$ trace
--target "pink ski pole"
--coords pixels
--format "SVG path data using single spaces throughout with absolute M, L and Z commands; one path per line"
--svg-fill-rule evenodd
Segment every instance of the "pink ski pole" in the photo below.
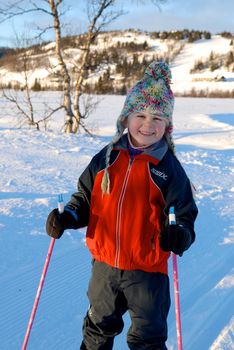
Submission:
M 175 308 L 176 322 L 177 342 L 178 346 L 178 350 L 182 350 L 182 331 L 181 326 L 180 307 L 179 291 L 178 274 L 178 270 L 177 259 L 176 255 L 172 252 L 173 271 L 174 287 L 174 294 Z M 169 208 L 169 224 L 171 225 L 175 225 L 176 223 L 176 219 L 174 211 L 174 207 Z
M 51 257 L 55 241 L 56 240 L 52 237 L 50 243 L 45 262 L 40 280 L 38 288 L 34 302 L 28 325 L 24 340 L 22 347 L 22 350 L 26 349 L 33 324 L 38 305 L 41 294 L 46 276 Z M 63 213 L 64 207 L 62 195 L 59 195 L 58 206 L 59 213 Z
M 28 342 L 30 334 L 35 316 L 37 309 L 39 301 L 44 283 L 50 260 L 54 245 L 56 239 L 52 238 L 50 243 L 43 270 L 39 284 L 34 303 L 30 317 L 27 329 L 22 347 L 22 350 L 25 350 L 27 347 Z
M 177 258 L 175 254 L 174 253 L 172 254 L 173 268 L 174 288 L 174 295 L 175 307 L 176 321 L 177 341 L 178 346 L 178 350 L 182 350 L 183 349 L 182 344 L 182 331 L 181 326 L 180 307 L 179 289 L 178 278 L 178 273 Z

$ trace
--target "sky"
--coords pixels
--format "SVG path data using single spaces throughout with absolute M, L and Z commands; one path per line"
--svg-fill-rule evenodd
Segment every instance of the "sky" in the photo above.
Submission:
M 234 32 L 234 0 L 189 0 L 166 0 L 166 3 L 160 6 L 160 9 L 150 1 L 142 1 L 138 0 L 132 1 L 117 0 L 118 9 L 123 9 L 125 13 L 106 29 L 127 29 L 131 28 L 149 31 L 181 30 L 186 28 L 192 30 L 207 30 L 214 34 L 224 31 Z M 0 46 L 16 46 L 16 37 L 29 36 L 36 24 L 42 26 L 49 23 L 47 19 L 42 15 L 31 14 L 16 18 L 4 23 L 0 23 Z M 64 0 L 65 6 L 70 6 L 70 10 L 66 14 L 63 19 L 66 25 L 63 31 L 64 34 L 77 34 L 86 30 L 87 26 L 85 19 L 87 1 L 77 0 Z M 53 33 L 45 38 L 45 40 L 53 40 Z M 6 2 L 0 1 L 0 6 Z M 30 1 L 25 0 L 25 4 Z

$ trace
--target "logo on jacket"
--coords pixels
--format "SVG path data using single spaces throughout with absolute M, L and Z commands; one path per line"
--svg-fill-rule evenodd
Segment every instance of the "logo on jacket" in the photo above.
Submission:
M 157 176 L 161 177 L 164 181 L 166 181 L 168 176 L 169 175 L 167 175 L 164 173 L 155 169 L 156 168 L 151 168 L 151 172 Z

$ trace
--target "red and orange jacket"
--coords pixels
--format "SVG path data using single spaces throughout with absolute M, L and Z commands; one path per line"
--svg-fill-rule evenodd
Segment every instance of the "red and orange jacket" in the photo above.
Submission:
M 110 163 L 108 170 L 110 178 L 110 194 L 102 194 L 101 183 L 105 167 L 106 147 L 95 155 L 88 166 L 80 177 L 78 183 L 78 192 L 73 194 L 71 200 L 66 206 L 75 211 L 79 219 L 76 228 L 87 226 L 86 241 L 93 258 L 123 270 L 142 270 L 150 272 L 159 272 L 167 274 L 167 263 L 170 253 L 164 252 L 159 245 L 159 236 L 166 219 L 170 205 L 174 206 L 178 223 L 189 225 L 195 239 L 194 228 L 194 223 L 197 213 L 197 209 L 192 194 L 190 182 L 178 160 L 168 148 L 165 139 L 161 140 L 154 148 L 133 157 L 130 156 L 127 145 L 127 138 L 125 134 L 115 146 L 111 154 Z

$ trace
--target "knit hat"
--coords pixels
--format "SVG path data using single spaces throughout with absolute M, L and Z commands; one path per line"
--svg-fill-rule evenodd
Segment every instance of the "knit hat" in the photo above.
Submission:
M 175 152 L 174 144 L 171 136 L 173 124 L 172 123 L 172 116 L 174 105 L 174 97 L 170 87 L 171 79 L 171 72 L 169 66 L 164 62 L 159 62 L 153 61 L 146 69 L 143 78 L 132 87 L 128 93 L 121 113 L 117 121 L 116 128 L 117 128 L 116 133 L 112 141 L 107 150 L 106 159 L 106 167 L 102 183 L 102 189 L 104 193 L 109 191 L 109 178 L 107 169 L 109 162 L 111 150 L 113 149 L 113 144 L 117 142 L 123 134 L 127 124 L 126 122 L 129 115 L 133 113 L 145 111 L 147 109 L 153 114 L 157 115 L 164 119 L 167 123 L 165 135 L 169 148 L 174 152 Z

